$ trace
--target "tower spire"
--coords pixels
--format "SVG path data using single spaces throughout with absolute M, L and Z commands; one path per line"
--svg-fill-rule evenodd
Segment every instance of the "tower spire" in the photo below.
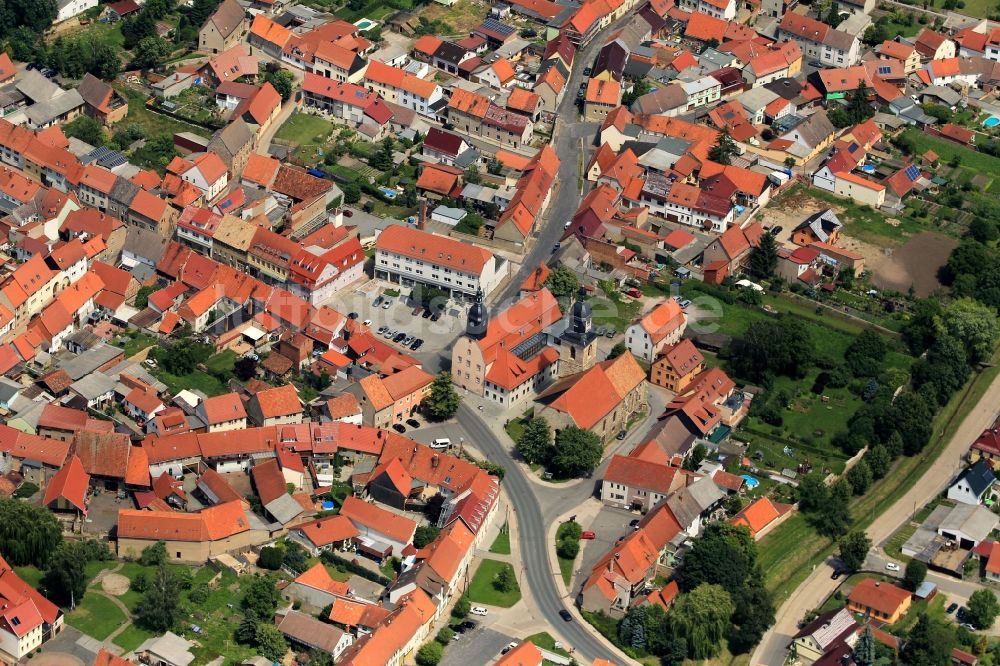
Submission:
M 489 317 L 489 313 L 487 307 L 484 302 L 484 294 L 480 287 L 477 291 L 474 303 L 469 309 L 466 330 L 466 334 L 473 339 L 480 340 L 485 336 L 488 327 Z

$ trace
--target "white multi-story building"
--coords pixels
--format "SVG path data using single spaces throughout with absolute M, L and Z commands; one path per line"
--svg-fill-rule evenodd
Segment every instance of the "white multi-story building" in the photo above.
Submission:
M 487 296 L 502 282 L 509 270 L 509 263 L 485 249 L 453 239 L 400 225 L 392 225 L 382 231 L 376 242 L 375 277 L 408 286 L 422 284 L 447 291 L 452 297 L 470 299 L 480 290 Z
M 790 12 L 785 14 L 779 26 L 778 40 L 792 40 L 799 44 L 804 57 L 808 60 L 818 60 L 823 66 L 844 68 L 859 64 L 861 56 L 861 43 L 857 36 L 835 29 L 815 19 Z
M 432 105 L 442 99 L 443 93 L 441 86 L 397 68 L 375 61 L 370 61 L 364 75 L 363 84 L 370 89 L 376 91 L 387 101 L 413 110 L 422 115 L 433 116 Z

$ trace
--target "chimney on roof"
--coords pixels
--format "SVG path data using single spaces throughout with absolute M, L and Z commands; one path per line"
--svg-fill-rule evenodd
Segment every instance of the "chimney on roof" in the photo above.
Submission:
M 435 454 L 432 455 L 431 464 L 432 468 L 436 468 L 438 467 L 440 462 L 439 455 L 435 453 Z

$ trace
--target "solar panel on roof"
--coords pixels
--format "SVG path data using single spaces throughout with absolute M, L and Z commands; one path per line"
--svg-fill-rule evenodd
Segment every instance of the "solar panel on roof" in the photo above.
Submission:
M 125 165 L 128 161 L 127 157 L 123 154 L 113 150 L 111 154 L 98 160 L 98 164 L 110 170 L 119 166 Z
M 912 182 L 916 180 L 920 177 L 920 171 L 915 165 L 911 165 L 905 170 L 905 174 L 908 179 Z
M 481 25 L 484 29 L 506 36 L 512 34 L 515 30 L 515 28 L 492 18 L 486 18 Z
M 877 70 L 879 74 L 887 74 L 891 73 L 891 67 L 889 66 L 879 66 Z

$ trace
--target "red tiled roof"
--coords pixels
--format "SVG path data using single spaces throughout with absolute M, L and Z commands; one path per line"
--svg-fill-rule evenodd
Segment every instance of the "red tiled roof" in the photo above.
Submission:
M 85 515 L 87 514 L 86 495 L 89 488 L 90 476 L 84 469 L 78 457 L 73 455 L 61 469 L 50 480 L 44 495 L 43 503 L 46 507 L 58 499 L 63 498 Z

